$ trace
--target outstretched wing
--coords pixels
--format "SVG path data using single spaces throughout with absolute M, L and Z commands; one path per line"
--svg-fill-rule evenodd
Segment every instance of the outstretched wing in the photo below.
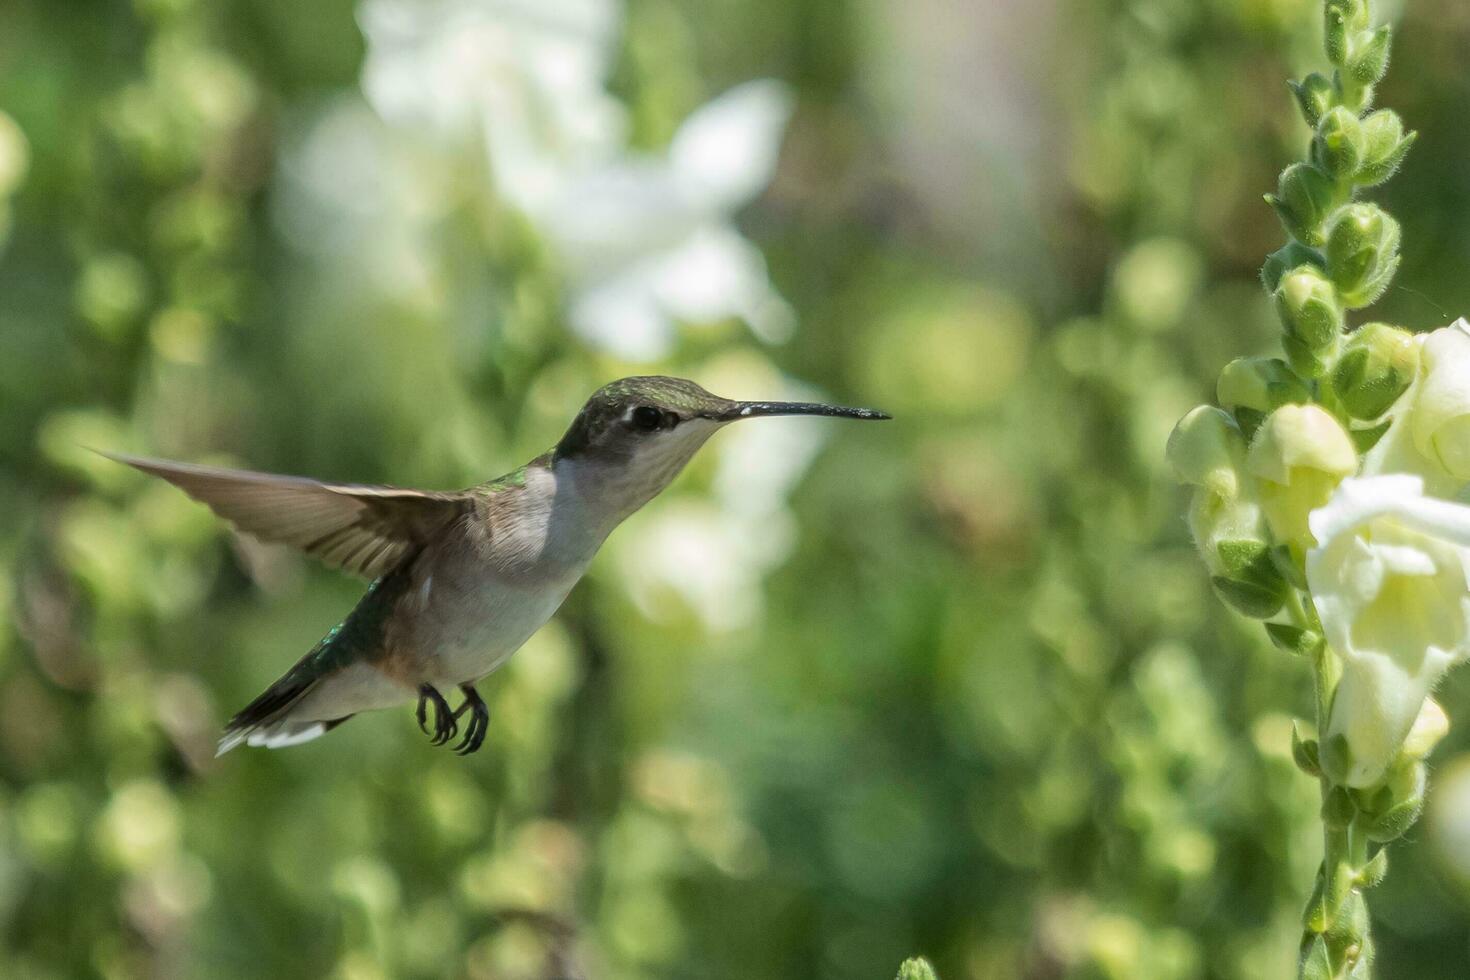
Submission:
M 429 492 L 381 486 L 334 484 L 303 478 L 211 467 L 109 453 L 103 455 L 169 481 L 243 531 L 262 540 L 294 546 L 332 566 L 372 579 L 384 573 L 472 507 L 466 494 Z

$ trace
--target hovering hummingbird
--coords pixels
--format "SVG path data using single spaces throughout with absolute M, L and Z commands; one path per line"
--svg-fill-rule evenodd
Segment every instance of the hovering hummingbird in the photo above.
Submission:
M 218 755 L 242 744 L 281 748 L 313 739 L 361 712 L 417 701 L 416 719 L 437 746 L 458 735 L 460 717 L 470 712 L 459 754 L 476 752 L 485 738 L 490 712 L 474 686 L 520 648 L 557 610 L 612 529 L 667 487 L 708 438 L 727 423 L 761 416 L 810 415 L 879 420 L 891 417 L 879 411 L 808 403 L 735 401 L 715 396 L 689 380 L 657 376 L 624 378 L 593 393 L 555 448 L 505 476 L 461 491 L 443 492 L 345 484 L 109 454 L 111 458 L 167 480 L 245 532 L 265 541 L 293 545 L 326 563 L 373 580 L 350 614 L 277 681 L 230 720 L 219 742 Z M 464 697 L 453 711 L 442 693 L 456 686 Z

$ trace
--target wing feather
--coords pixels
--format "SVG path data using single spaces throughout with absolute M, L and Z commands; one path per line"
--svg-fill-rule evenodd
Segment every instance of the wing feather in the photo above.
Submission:
M 326 483 L 306 478 L 227 469 L 108 453 L 103 455 L 169 481 L 244 532 L 264 541 L 291 545 L 335 567 L 372 579 L 385 573 L 468 510 L 472 502 L 468 494 L 431 492 L 383 486 Z

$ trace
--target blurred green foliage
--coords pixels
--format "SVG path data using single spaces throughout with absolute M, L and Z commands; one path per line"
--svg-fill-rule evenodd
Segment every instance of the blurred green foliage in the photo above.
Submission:
M 620 530 L 560 616 L 486 686 L 493 720 L 485 751 L 468 761 L 429 747 L 406 711 L 368 716 L 307 747 L 210 759 L 218 725 L 344 614 L 361 585 L 229 535 L 201 508 L 86 451 L 90 445 L 362 481 L 457 487 L 507 469 L 550 445 L 588 390 L 636 366 L 598 352 L 567 328 L 565 275 L 532 226 L 494 198 L 473 165 L 447 172 L 426 163 L 406 193 L 430 215 L 385 266 L 350 233 L 315 253 L 290 240 L 292 224 L 330 231 L 320 215 L 291 212 L 291 161 L 328 108 L 356 98 L 364 43 L 351 1 L 15 0 L 0 6 L 0 975 L 11 977 L 874 977 L 920 951 L 948 978 L 1251 978 L 1289 975 L 1317 849 L 1315 787 L 1293 769 L 1289 716 L 1305 712 L 1305 672 L 1212 601 L 1160 456 L 1169 428 L 1235 353 L 1267 347 L 1273 319 L 1254 275 L 1280 233 L 1260 195 L 1306 137 L 1281 82 L 1316 58 L 1318 0 L 1060 0 L 1039 4 L 634 0 L 624 12 L 612 89 L 629 106 L 633 145 L 657 150 L 700 102 L 750 77 L 784 78 L 798 97 L 773 186 L 740 220 L 799 319 L 791 341 L 768 347 L 734 322 L 691 324 L 656 368 L 754 398 L 793 378 L 898 415 L 889 426 L 831 428 L 816 459 L 764 484 L 773 498 L 750 515 L 739 492 L 767 454 L 806 453 L 796 436 L 712 448 L 670 492 Z M 1378 315 L 1430 327 L 1470 308 L 1465 52 L 1470 18 L 1454 0 L 1408 3 L 1385 96 L 1422 135 L 1384 201 L 1405 227 L 1404 268 Z M 1373 909 L 1384 978 L 1464 977 L 1470 940 L 1464 833 L 1407 841 Z M 393 188 L 354 186 L 344 170 L 344 195 L 369 214 Z M 1470 702 L 1462 677 L 1443 693 L 1450 715 Z M 731 549 L 755 525 L 768 554 Z M 1467 748 L 1462 724 L 1441 756 Z

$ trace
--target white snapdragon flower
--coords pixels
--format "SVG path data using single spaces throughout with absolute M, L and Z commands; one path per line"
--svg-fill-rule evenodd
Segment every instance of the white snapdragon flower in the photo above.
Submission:
M 1385 473 L 1411 473 L 1423 477 L 1427 494 L 1445 498 L 1457 496 L 1470 478 L 1470 323 L 1463 318 L 1450 325 L 1414 338 L 1419 350 L 1416 379 L 1395 408 L 1389 430 L 1365 458 L 1362 472 L 1366 475 Z
M 1451 325 L 1428 334 L 1421 341 L 1421 375 L 1410 415 L 1410 424 L 1414 441 L 1419 451 L 1437 463 L 1459 481 L 1470 480 L 1470 324 L 1463 318 Z
M 1349 435 L 1337 419 L 1317 405 L 1286 404 L 1278 408 L 1264 421 L 1252 442 L 1246 458 L 1246 467 L 1255 478 L 1266 519 L 1278 540 L 1302 549 L 1312 543 L 1308 520 L 1309 513 L 1325 504 L 1341 480 L 1357 471 L 1359 457 Z
M 1400 751 L 1432 689 L 1451 665 L 1470 657 L 1470 597 L 1465 563 L 1470 556 L 1470 507 L 1425 496 L 1423 480 L 1408 474 L 1344 479 L 1326 505 L 1310 514 L 1311 531 L 1318 544 L 1307 553 L 1306 574 L 1327 641 L 1344 665 L 1323 740 L 1324 764 L 1334 779 L 1353 787 L 1373 786 L 1381 780 Z

